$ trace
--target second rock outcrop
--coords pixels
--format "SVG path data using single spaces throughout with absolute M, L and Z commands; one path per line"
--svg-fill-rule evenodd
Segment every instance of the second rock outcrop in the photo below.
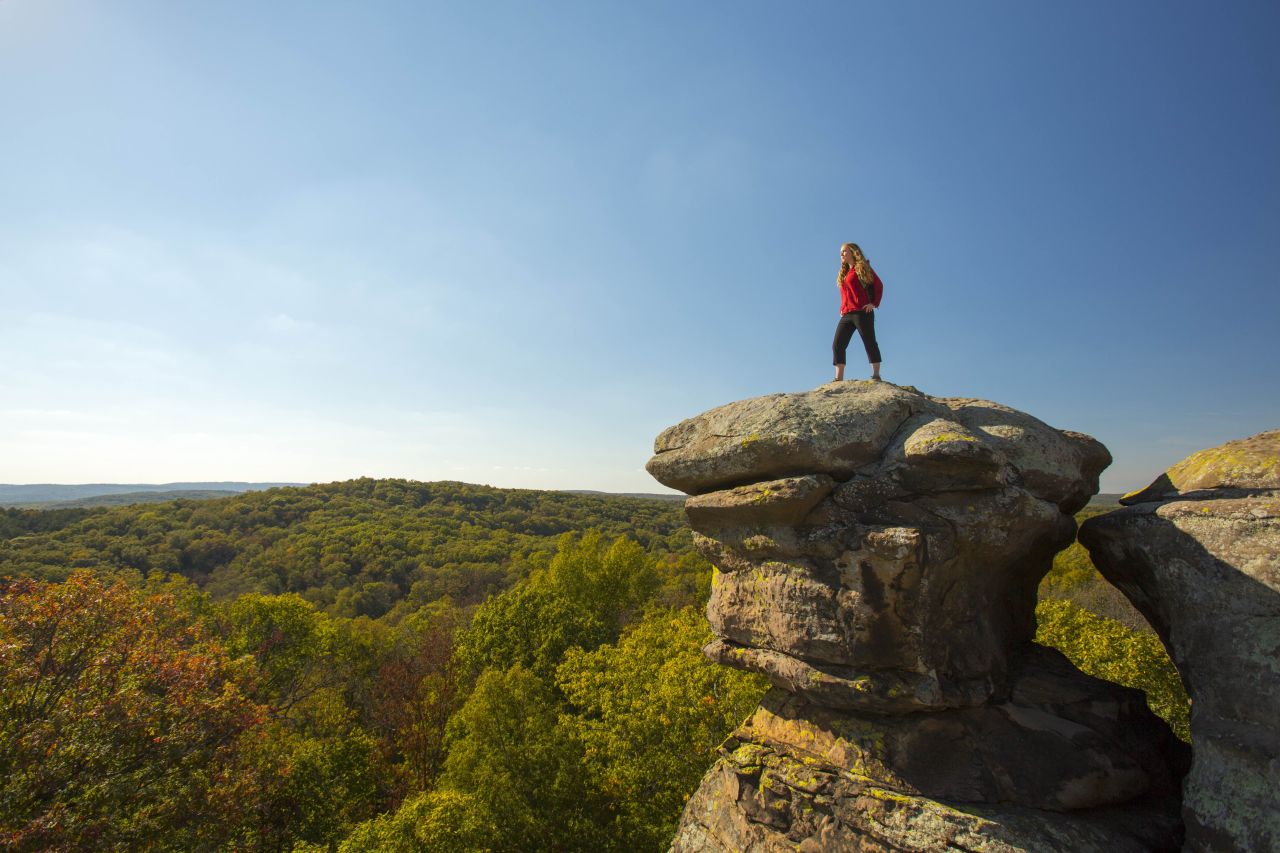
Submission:
M 1102 574 L 1122 590 L 1156 629 L 1182 676 L 1192 700 L 1191 731 L 1196 751 L 1183 796 L 1188 849 L 1198 851 L 1271 851 L 1280 849 L 1280 429 L 1200 451 L 1169 469 L 1147 488 L 1122 498 L 1126 508 L 1087 520 L 1079 535 Z

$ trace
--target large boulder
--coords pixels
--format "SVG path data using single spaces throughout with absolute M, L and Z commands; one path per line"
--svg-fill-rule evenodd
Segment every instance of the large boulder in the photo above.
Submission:
M 981 483 L 998 481 L 1002 462 L 1014 464 L 1021 484 L 1070 513 L 1083 506 L 1097 490 L 1097 476 L 1111 461 L 1105 447 L 1087 436 L 1053 429 L 1026 413 L 984 400 L 927 397 L 911 387 L 875 382 L 830 383 L 808 393 L 771 395 L 723 405 L 665 430 L 655 441 L 655 454 L 646 467 L 661 483 L 693 495 L 797 475 L 826 474 L 842 480 L 881 460 L 893 437 L 917 439 L 899 448 L 901 459 L 924 473 L 942 473 L 957 467 Z
M 767 675 L 774 684 L 827 707 L 887 712 L 982 705 L 1003 691 L 1008 653 L 1033 637 L 1035 592 L 1055 553 L 1074 540 L 1074 513 L 1097 491 L 1098 474 L 1111 460 L 1103 445 L 1084 435 L 1057 430 L 1028 415 L 986 400 L 928 397 L 913 389 L 882 382 L 831 383 L 804 394 L 774 394 L 719 407 L 662 432 L 647 468 L 659 481 L 692 494 L 686 508 L 700 548 L 717 567 L 708 615 L 718 640 L 707 651 L 714 660 Z
M 1280 849 L 1280 431 L 1272 431 L 1196 453 L 1160 476 L 1151 486 L 1123 498 L 1126 508 L 1085 521 L 1079 536 L 1100 571 L 1128 597 L 1158 631 L 1182 677 L 1192 700 L 1191 730 L 1195 756 L 1183 790 L 1188 849 L 1200 851 L 1272 851 Z
M 685 505 L 697 546 L 716 566 L 708 615 L 715 638 L 703 651 L 714 661 L 765 674 L 776 688 L 731 740 L 687 808 L 675 845 L 676 850 L 944 850 L 950 840 L 974 850 L 1092 849 L 1173 849 L 1178 843 L 1177 791 L 1184 751 L 1138 693 L 1087 677 L 1058 654 L 1034 645 L 1036 589 L 1056 553 L 1075 538 L 1074 514 L 1097 490 L 1099 473 L 1111 460 L 1104 446 L 1087 436 L 1055 429 L 1023 412 L 983 400 L 929 397 L 911 387 L 848 381 L 797 394 L 776 394 L 719 407 L 662 432 L 647 468 L 658 480 L 692 495 Z M 1137 817 L 1121 822 L 1114 810 L 1122 805 Z

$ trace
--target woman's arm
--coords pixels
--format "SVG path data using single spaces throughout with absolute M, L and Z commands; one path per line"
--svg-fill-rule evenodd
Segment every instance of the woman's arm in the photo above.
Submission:
M 879 306 L 883 292 L 883 285 L 878 275 L 873 268 L 872 272 L 873 278 L 871 298 L 870 302 L 860 309 L 866 313 L 870 313 L 877 309 Z

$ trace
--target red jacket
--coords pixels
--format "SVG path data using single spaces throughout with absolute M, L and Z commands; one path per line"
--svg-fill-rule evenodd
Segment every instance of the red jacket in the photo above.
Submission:
M 878 308 L 880 304 L 883 292 L 883 285 L 877 273 L 872 269 L 873 278 L 871 298 L 869 300 L 867 291 L 857 278 L 856 270 L 851 267 L 839 288 L 840 292 L 840 311 L 841 315 L 863 309 L 867 304 L 871 304 Z

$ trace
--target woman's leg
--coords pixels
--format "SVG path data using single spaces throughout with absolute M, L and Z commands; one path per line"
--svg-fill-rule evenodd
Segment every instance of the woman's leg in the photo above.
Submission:
M 855 330 L 855 322 L 851 319 L 855 314 L 847 314 L 842 316 L 838 322 L 833 343 L 833 363 L 836 368 L 835 382 L 843 379 L 847 347 Z
M 875 333 L 875 322 L 874 312 L 865 312 L 859 311 L 846 316 L 853 317 L 864 346 L 868 360 L 873 369 L 872 378 L 879 378 L 879 368 L 882 360 Z

